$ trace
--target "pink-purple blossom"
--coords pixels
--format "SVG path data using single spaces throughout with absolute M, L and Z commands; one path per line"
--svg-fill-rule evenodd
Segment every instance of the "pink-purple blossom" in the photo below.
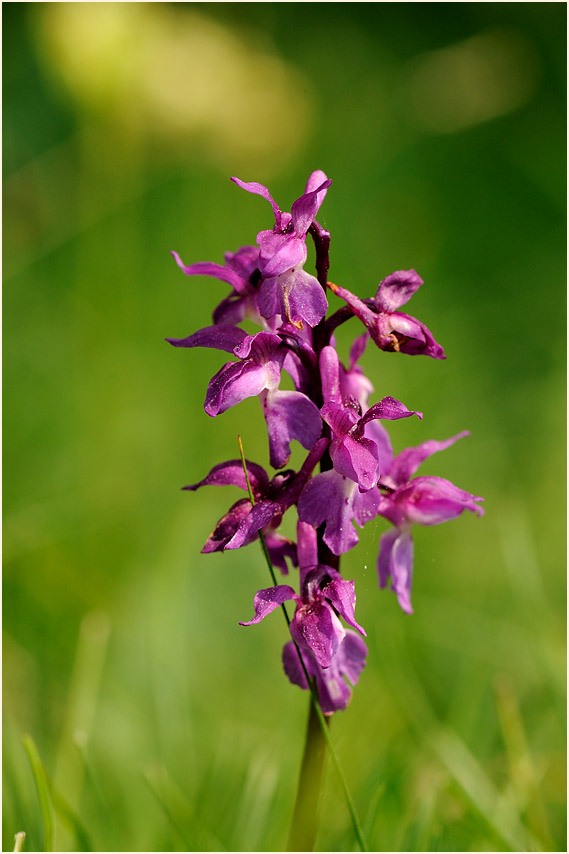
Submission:
M 394 458 L 388 470 L 379 480 L 381 495 L 378 506 L 378 514 L 389 520 L 395 527 L 381 536 L 378 562 L 379 587 L 385 588 L 391 578 L 391 588 L 397 595 L 399 603 L 404 611 L 412 613 L 410 594 L 413 568 L 413 543 L 410 531 L 413 524 L 428 526 L 439 524 L 457 517 L 466 509 L 481 516 L 485 512 L 476 502 L 484 500 L 458 488 L 448 480 L 438 477 L 412 477 L 421 463 L 434 453 L 448 448 L 458 440 L 469 435 L 467 430 L 443 441 L 429 440 L 416 447 L 406 449 Z
M 259 248 L 259 267 L 261 278 L 258 295 L 259 312 L 267 319 L 279 315 L 298 328 L 302 328 L 305 322 L 311 327 L 316 326 L 326 314 L 327 302 L 325 294 L 316 277 L 303 270 L 307 257 L 306 236 L 324 199 L 331 182 L 320 169 L 310 175 L 303 195 L 294 202 L 290 213 L 282 212 L 265 186 L 255 182 L 244 182 L 237 178 L 231 178 L 240 187 L 251 193 L 257 194 L 269 201 L 273 209 L 275 224 L 272 230 L 260 231 L 256 238 Z
M 381 350 L 402 352 L 412 355 L 427 355 L 437 359 L 446 359 L 443 349 L 435 340 L 429 329 L 419 320 L 399 310 L 424 282 L 414 270 L 406 270 L 393 273 L 381 281 L 374 298 L 364 302 L 345 288 L 329 283 L 332 290 L 343 299 L 365 326 L 374 342 Z

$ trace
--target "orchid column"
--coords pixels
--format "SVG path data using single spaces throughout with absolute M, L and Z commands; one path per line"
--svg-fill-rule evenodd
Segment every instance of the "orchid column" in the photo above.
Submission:
M 294 605 L 294 615 L 286 618 L 290 635 L 282 651 L 282 666 L 291 683 L 310 692 L 319 712 L 329 717 L 347 707 L 366 660 L 365 630 L 355 618 L 356 595 L 353 582 L 342 577 L 339 557 L 358 543 L 358 527 L 381 515 L 393 526 L 380 539 L 378 561 L 379 587 L 391 586 L 403 610 L 410 614 L 413 564 L 412 525 L 434 525 L 456 517 L 466 509 L 481 515 L 480 499 L 439 477 L 411 477 L 424 459 L 467 435 L 466 431 L 445 441 L 430 440 L 394 455 L 385 422 L 423 415 L 388 395 L 372 403 L 373 386 L 357 364 L 370 339 L 382 351 L 445 359 L 443 349 L 423 323 L 400 310 L 423 283 L 415 270 L 394 272 L 381 281 L 374 298 L 362 299 L 328 280 L 330 235 L 315 218 L 332 183 L 321 170 L 311 173 L 304 192 L 293 204 L 290 213 L 282 211 L 264 185 L 232 179 L 240 188 L 264 198 L 271 206 L 275 226 L 259 233 L 255 244 L 227 254 L 223 265 L 201 261 L 186 267 L 175 252 L 175 260 L 186 275 L 210 276 L 230 285 L 230 292 L 213 311 L 213 324 L 180 339 L 166 339 L 177 348 L 209 347 L 232 355 L 209 382 L 203 409 L 214 418 L 247 398 L 258 397 L 267 429 L 269 458 L 274 476 L 253 461 L 233 459 L 215 466 L 201 481 L 183 488 L 193 491 L 208 485 L 234 485 L 247 493 L 224 514 L 202 548 L 203 553 L 241 548 L 260 539 L 273 566 L 285 576 L 297 571 L 298 580 L 261 589 L 253 596 L 254 616 L 240 625 L 254 625 L 289 602 Z M 354 316 L 360 324 L 347 367 L 342 364 L 335 349 L 334 329 Z M 278 533 L 284 514 L 296 508 L 298 537 L 293 542 Z M 308 452 L 299 470 L 285 469 L 295 440 Z M 306 271 L 308 234 L 316 248 L 316 276 Z M 333 291 L 345 304 L 328 317 L 327 290 Z M 302 798 L 317 798 L 301 781 L 295 817 L 301 816 Z M 316 825 L 309 832 L 295 835 L 305 849 L 314 845 Z M 247 318 L 261 329 L 250 335 L 239 325 Z M 293 380 L 294 391 L 280 389 L 283 371 Z

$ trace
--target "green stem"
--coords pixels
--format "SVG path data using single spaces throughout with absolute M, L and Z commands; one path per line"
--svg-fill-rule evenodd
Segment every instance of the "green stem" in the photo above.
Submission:
M 311 697 L 305 745 L 301 767 L 295 805 L 291 825 L 287 851 L 314 851 L 319 821 L 320 800 L 326 753 L 326 742 L 314 704 Z

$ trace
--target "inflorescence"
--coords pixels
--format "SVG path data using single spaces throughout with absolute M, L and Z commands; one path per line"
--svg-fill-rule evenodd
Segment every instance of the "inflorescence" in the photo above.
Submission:
M 259 397 L 267 427 L 270 463 L 277 473 L 271 478 L 261 466 L 249 461 L 232 460 L 215 466 L 204 479 L 183 489 L 195 490 L 207 485 L 234 485 L 251 494 L 232 505 L 205 542 L 202 553 L 240 548 L 262 537 L 273 565 L 288 576 L 290 565 L 299 569 L 299 592 L 286 583 L 257 591 L 254 600 L 254 618 L 240 625 L 254 625 L 289 599 L 296 605 L 289 627 L 292 639 L 283 647 L 283 667 L 291 682 L 306 690 L 311 679 L 325 715 L 346 708 L 352 694 L 348 683 L 356 684 L 366 660 L 365 630 L 355 621 L 355 583 L 340 576 L 339 557 L 359 542 L 354 522 L 360 527 L 381 515 L 393 526 L 381 536 L 377 568 L 380 588 L 390 585 L 404 611 L 412 613 L 410 592 L 413 566 L 412 525 L 435 525 L 459 516 L 466 509 L 481 515 L 480 499 L 441 477 L 414 476 L 423 460 L 469 434 L 465 431 L 444 441 L 429 440 L 394 455 L 384 421 L 423 415 L 389 396 L 369 405 L 373 387 L 358 363 L 370 338 L 380 350 L 445 359 L 443 349 L 423 323 L 400 310 L 424 282 L 414 270 L 394 272 L 380 282 L 375 297 L 364 300 L 328 280 L 330 235 L 315 218 L 332 182 L 319 170 L 310 174 L 304 194 L 293 203 L 290 213 L 281 211 L 264 185 L 232 179 L 240 188 L 265 198 L 273 208 L 275 227 L 257 234 L 257 246 L 246 246 L 225 255 L 225 265 L 203 262 L 185 266 L 176 252 L 172 255 L 185 274 L 214 277 L 232 286 L 229 294 L 213 311 L 213 324 L 183 339 L 166 339 L 175 347 L 205 347 L 223 350 L 235 358 L 220 369 L 208 384 L 204 407 L 207 414 L 215 417 L 249 397 Z M 335 346 L 334 329 L 355 315 L 365 329 L 353 343 L 347 368 L 340 362 Z M 294 505 L 298 514 L 296 543 L 277 533 L 284 515 Z M 309 452 L 299 470 L 285 469 L 290 456 L 293 439 Z M 308 234 L 313 239 L 316 252 L 316 277 L 305 270 Z M 328 317 L 327 289 L 346 303 Z M 295 391 L 279 389 L 283 370 L 293 379 Z M 238 325 L 247 318 L 262 328 L 251 335 Z

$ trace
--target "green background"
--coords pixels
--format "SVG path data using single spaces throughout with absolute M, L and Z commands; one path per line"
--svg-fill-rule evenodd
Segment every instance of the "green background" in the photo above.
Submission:
M 469 429 L 472 436 L 425 463 L 420 473 L 441 475 L 485 499 L 486 515 L 415 532 L 414 616 L 403 614 L 391 592 L 377 590 L 375 560 L 384 522 L 370 522 L 341 568 L 357 584 L 357 618 L 368 630 L 369 658 L 350 707 L 333 719 L 333 736 L 372 850 L 565 850 L 565 3 L 60 4 L 4 3 L 4 850 L 12 850 L 15 831 L 26 830 L 25 850 L 45 850 L 43 817 L 21 735 L 32 735 L 52 786 L 58 850 L 283 850 L 292 810 L 307 711 L 307 697 L 284 678 L 279 662 L 286 629 L 278 614 L 247 630 L 255 591 L 269 582 L 257 545 L 226 554 L 199 554 L 216 520 L 238 496 L 234 488 L 179 492 L 219 462 L 237 456 L 236 434 L 241 432 L 248 457 L 268 467 L 267 443 L 259 404 L 252 399 L 212 421 L 202 410 L 207 381 L 225 360 L 221 352 L 173 350 L 162 339 L 185 336 L 205 325 L 228 288 L 215 280 L 183 277 L 168 253 L 175 248 L 186 262 L 217 261 L 273 224 L 269 205 L 229 183 L 229 175 L 265 183 L 285 211 L 302 191 L 309 172 L 321 168 L 334 180 L 319 217 L 332 234 L 330 278 L 366 298 L 392 270 L 415 268 L 426 282 L 409 306 L 445 347 L 447 361 L 404 357 L 368 348 L 362 362 L 375 387 L 374 401 L 389 394 L 425 414 L 390 426 L 395 450 Z M 354 850 L 354 838 L 338 780 L 328 769 L 318 845 L 321 850 Z M 357 330 L 353 320 L 337 333 L 343 360 Z

